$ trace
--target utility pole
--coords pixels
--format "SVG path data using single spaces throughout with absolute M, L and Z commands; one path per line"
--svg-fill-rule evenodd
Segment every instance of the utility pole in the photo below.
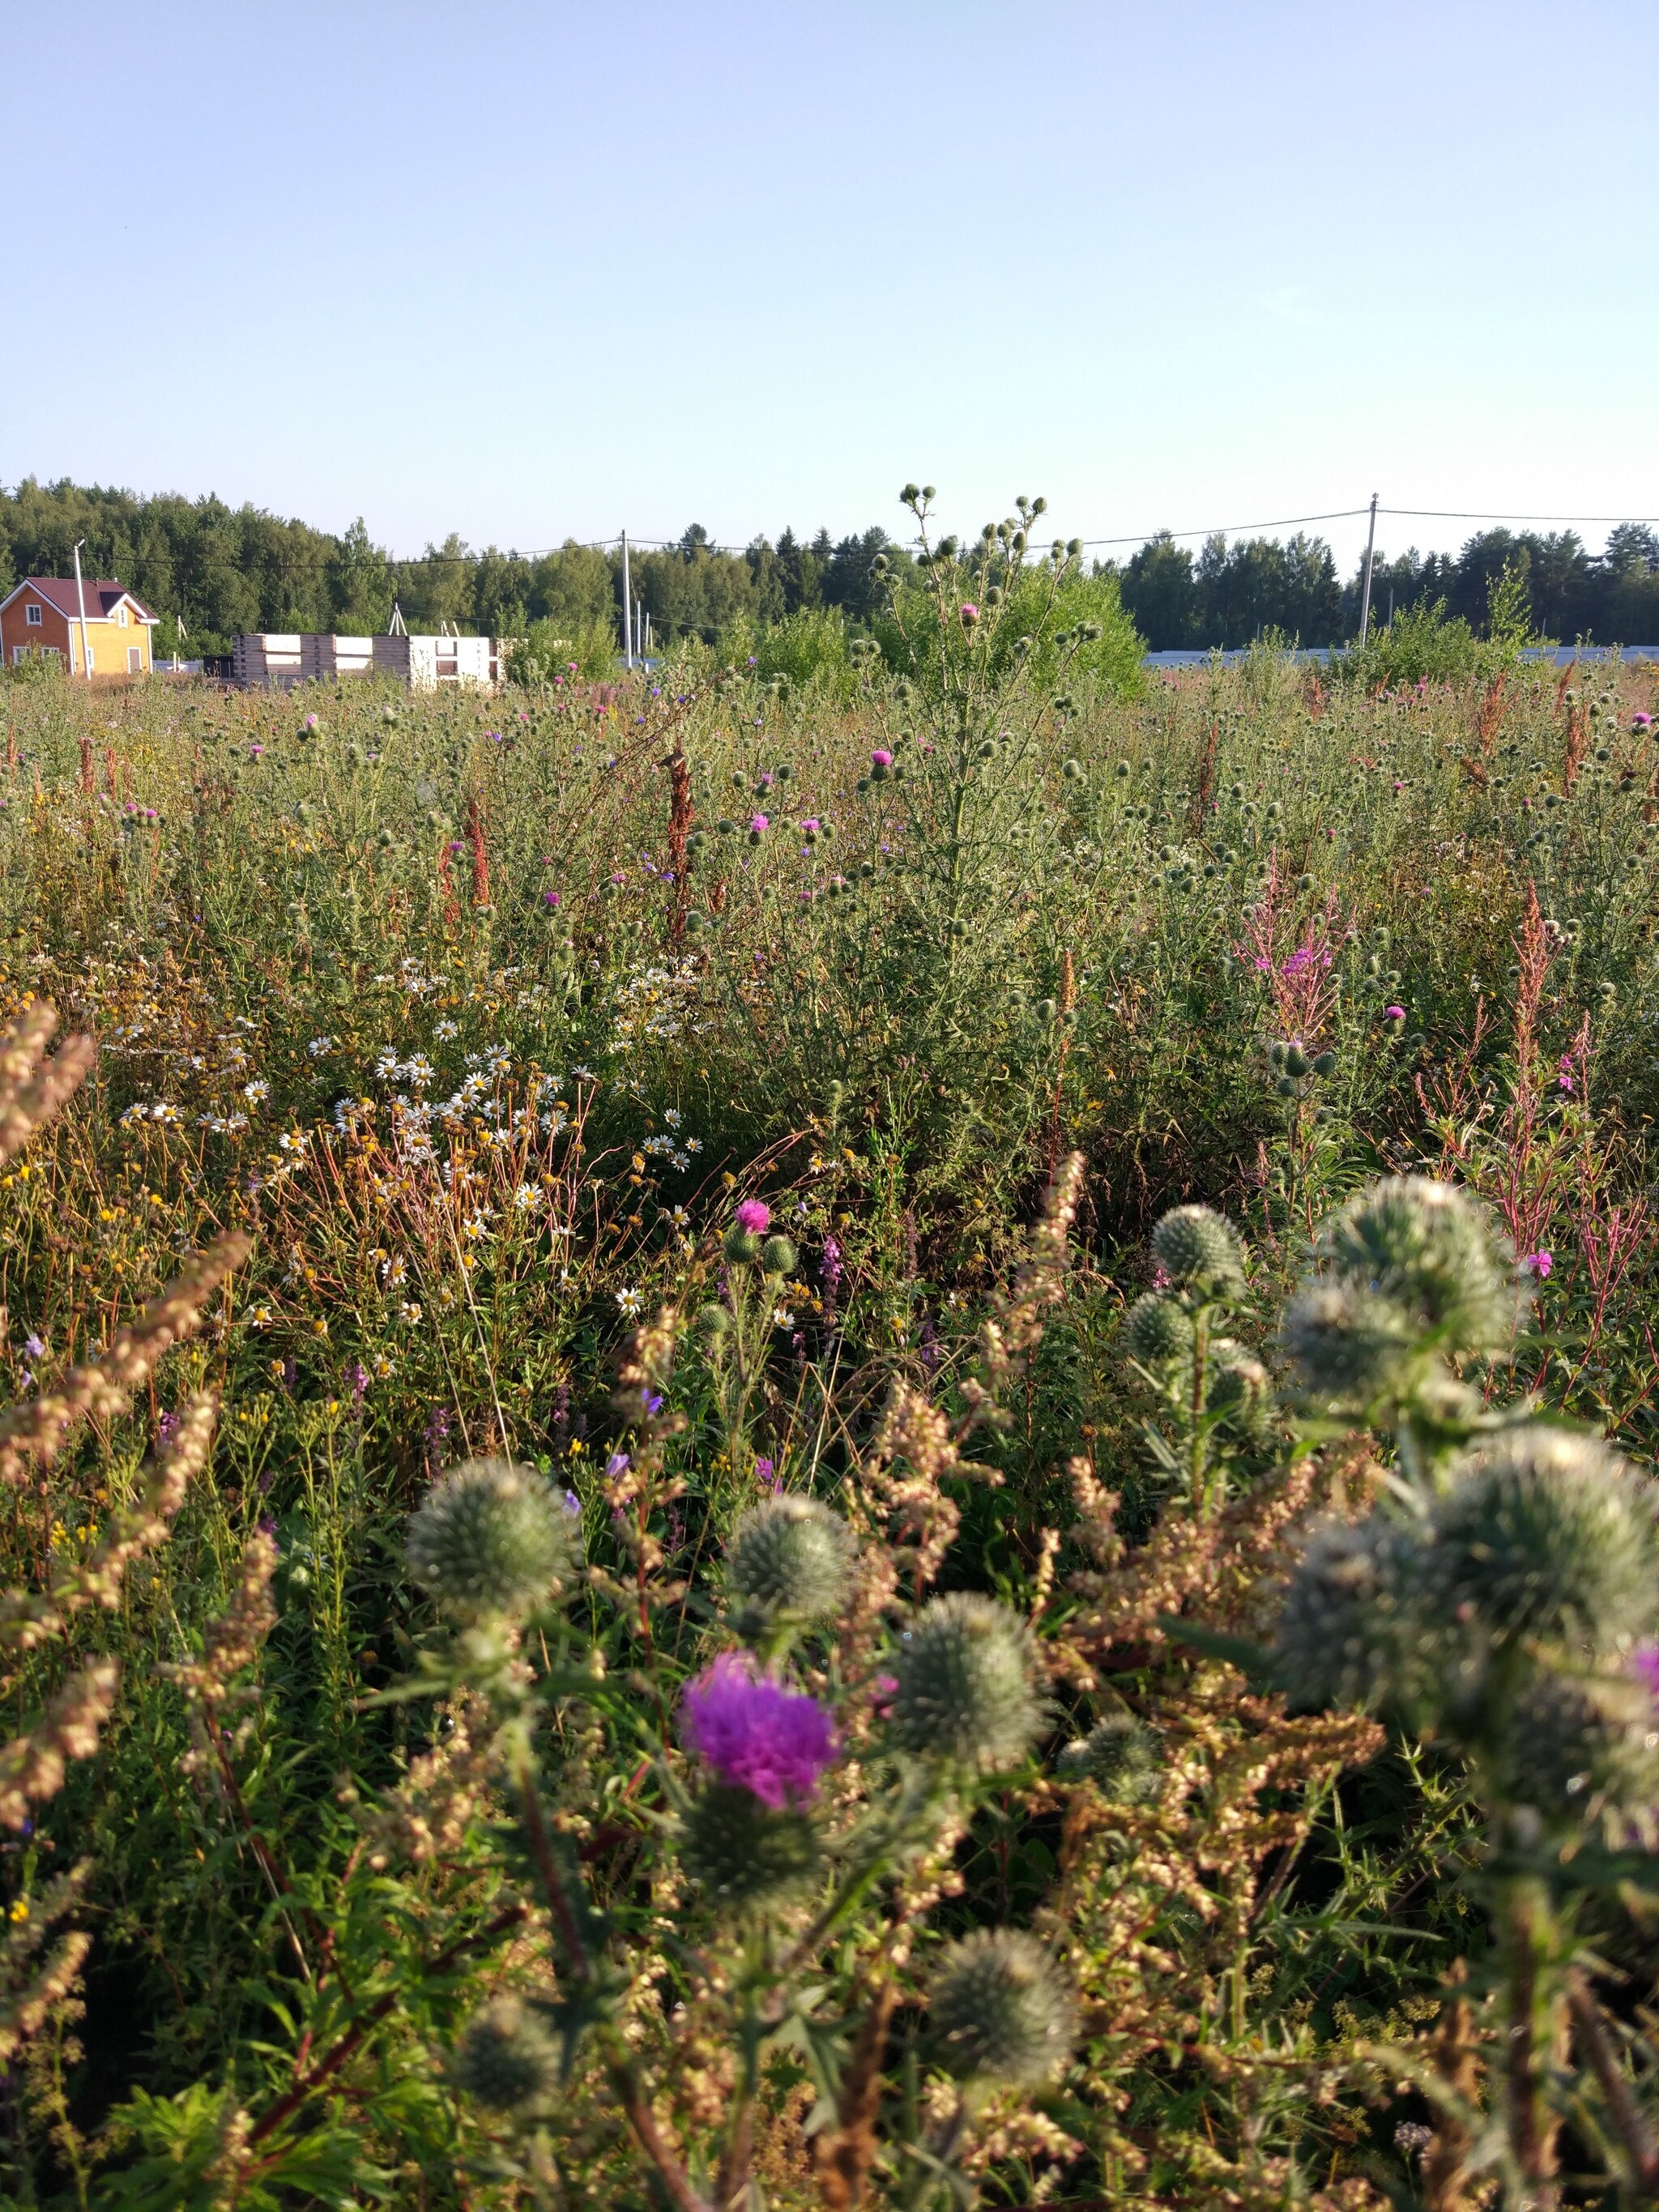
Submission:
M 620 535 L 623 560 L 623 598 L 624 666 L 631 671 L 634 663 L 632 633 L 632 603 L 627 533 L 624 529 Z
M 77 589 L 82 659 L 82 673 L 89 679 L 93 669 L 88 645 L 83 584 L 79 556 L 85 540 L 76 541 L 73 550 L 75 575 Z
M 1374 492 L 1370 503 L 1370 521 L 1363 583 L 1361 622 L 1358 643 L 1361 648 L 1364 647 L 1368 636 L 1374 556 L 1375 529 L 1379 495 Z

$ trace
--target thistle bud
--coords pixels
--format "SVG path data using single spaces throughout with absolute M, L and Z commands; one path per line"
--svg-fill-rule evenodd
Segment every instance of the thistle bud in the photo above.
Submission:
M 1308 1073 L 1310 1062 L 1299 1044 L 1289 1043 L 1286 1048 L 1284 1063 L 1287 1073 L 1294 1078 L 1302 1078 Z
M 1480 1201 L 1456 1185 L 1408 1176 L 1376 1183 L 1342 1208 L 1321 1231 L 1320 1253 L 1334 1273 L 1384 1297 L 1407 1312 L 1449 1352 L 1486 1352 L 1508 1344 L 1516 1313 L 1517 1293 L 1511 1253 Z
M 938 1964 L 929 1988 L 929 2009 L 943 2064 L 954 2077 L 1035 2086 L 1053 2080 L 1067 2063 L 1077 2029 L 1072 1995 L 1044 1948 L 1030 1936 L 1009 1929 L 981 1930 L 948 1948 Z
M 1316 1056 L 1311 1063 L 1312 1073 L 1322 1079 L 1328 1078 L 1336 1071 L 1338 1065 L 1338 1056 L 1334 1051 L 1326 1050 Z
M 1287 1306 L 1281 1327 L 1281 1341 L 1301 1381 L 1314 1395 L 1332 1405 L 1363 1410 L 1404 1389 L 1413 1354 L 1421 1344 L 1422 1331 L 1396 1304 L 1346 1280 L 1328 1279 L 1306 1284 Z
M 1226 1415 L 1235 1428 L 1248 1434 L 1258 1431 L 1262 1425 L 1272 1396 L 1271 1379 L 1263 1363 L 1231 1338 L 1215 1338 L 1209 1346 L 1206 1397 L 1210 1409 Z
M 724 1304 L 711 1302 L 701 1307 L 696 1316 L 696 1327 L 705 1339 L 714 1341 L 723 1339 L 729 1331 L 732 1321 L 731 1312 Z
M 536 1468 L 500 1458 L 470 1460 L 440 1478 L 409 1523 L 407 1556 L 410 1572 L 450 1617 L 465 1623 L 489 1615 L 522 1616 L 543 1603 L 572 1570 L 574 1557 L 570 1521 L 561 1498 Z
M 1475 1455 L 1434 1511 L 1433 1587 L 1437 1602 L 1497 1648 L 1544 1643 L 1593 1656 L 1618 1651 L 1650 1628 L 1659 1610 L 1659 1551 L 1651 1491 L 1619 1455 L 1592 1437 L 1536 1422 L 1501 1432 Z
M 1508 1793 L 1513 1801 L 1532 1806 L 1551 1829 L 1578 1826 L 1604 1809 L 1650 1814 L 1659 1795 L 1659 1742 L 1651 1699 L 1642 1684 L 1623 1680 L 1586 1680 L 1543 1674 L 1524 1686 L 1510 1712 L 1504 1746 Z
M 798 1262 L 797 1247 L 787 1235 L 777 1233 L 767 1237 L 760 1248 L 760 1259 L 763 1268 L 769 1275 L 785 1276 L 793 1273 Z
M 1330 1520 L 1316 1528 L 1286 1589 L 1273 1643 L 1279 1677 L 1297 1705 L 1307 1710 L 1322 1705 L 1368 1706 L 1410 1686 L 1425 1648 L 1414 1595 L 1422 1584 L 1424 1544 L 1410 1528 L 1375 1512 L 1357 1525 Z
M 679 1835 L 680 1856 L 685 1869 L 716 1906 L 758 1911 L 791 1901 L 815 1886 L 821 1873 L 823 1854 L 811 1816 L 793 1807 L 772 1808 L 743 1785 L 715 1781 L 704 1789 L 684 1815 Z
M 769 1623 L 810 1622 L 832 1618 L 841 1608 L 848 1589 L 854 1541 L 848 1526 L 823 1503 L 798 1493 L 785 1493 L 765 1500 L 739 1518 L 726 1557 L 727 1586 L 738 1606 L 738 1626 L 750 1634 Z
M 894 1662 L 899 1686 L 893 1701 L 890 1725 L 894 1741 L 905 1751 L 986 1773 L 1017 1765 L 1040 1733 L 1045 1715 L 1035 1684 L 1035 1653 L 1026 1622 L 1006 1607 L 979 1594 L 959 1592 L 931 1601 L 916 1619 Z
M 1149 1292 L 1136 1301 L 1125 1322 L 1125 1334 L 1133 1357 L 1146 1367 L 1153 1368 L 1191 1361 L 1194 1342 L 1194 1323 L 1183 1308 L 1173 1299 Z
M 1157 1738 L 1127 1710 L 1103 1717 L 1085 1737 L 1067 1746 L 1060 1764 L 1067 1778 L 1089 1779 L 1109 1802 L 1124 1805 L 1141 1804 L 1155 1795 L 1160 1761 Z
M 1244 1248 L 1242 1237 L 1231 1223 L 1204 1205 L 1189 1205 L 1176 1208 L 1161 1218 L 1153 1230 L 1151 1243 L 1152 1256 L 1175 1283 L 1202 1291 L 1241 1286 L 1243 1276 Z
M 471 2018 L 451 2059 L 449 2071 L 456 2089 L 489 2110 L 532 2119 L 547 2112 L 561 2089 L 561 2056 L 558 2042 L 541 2018 L 514 1995 L 498 1997 Z

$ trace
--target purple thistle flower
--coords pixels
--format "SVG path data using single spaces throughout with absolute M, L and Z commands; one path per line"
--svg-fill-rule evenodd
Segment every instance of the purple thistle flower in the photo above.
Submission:
M 747 1789 L 773 1810 L 811 1798 L 820 1774 L 835 1756 L 830 1715 L 814 1698 L 757 1675 L 747 1656 L 729 1652 L 721 1654 L 684 1692 L 682 1733 L 686 1747 L 700 1757 L 722 1783 Z
M 1642 1684 L 1650 1695 L 1659 1701 L 1659 1644 L 1649 1642 L 1638 1646 L 1632 1654 L 1629 1664 L 1629 1670 Z
M 1390 1005 L 1384 1009 L 1384 1018 L 1389 1020 L 1403 1022 L 1406 1018 L 1406 1008 L 1398 1005 Z
M 769 1207 L 763 1201 L 751 1199 L 740 1202 L 735 1211 L 735 1221 L 740 1231 L 748 1235 L 763 1236 L 769 1226 L 771 1218 Z

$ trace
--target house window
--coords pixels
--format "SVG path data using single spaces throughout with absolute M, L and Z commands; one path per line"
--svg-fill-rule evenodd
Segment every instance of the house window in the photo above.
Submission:
M 119 626 L 125 627 L 129 625 L 129 611 L 125 602 L 118 605 L 117 618 Z
M 30 626 L 41 626 L 43 620 L 43 609 L 39 603 L 28 603 L 26 607 L 26 623 Z

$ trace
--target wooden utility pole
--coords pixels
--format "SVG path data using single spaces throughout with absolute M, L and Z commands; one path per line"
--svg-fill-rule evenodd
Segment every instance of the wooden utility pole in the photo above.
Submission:
M 1358 643 L 1363 649 L 1367 641 L 1371 594 L 1374 554 L 1375 528 L 1379 495 L 1374 492 L 1370 503 L 1370 521 L 1363 583 L 1361 622 Z

